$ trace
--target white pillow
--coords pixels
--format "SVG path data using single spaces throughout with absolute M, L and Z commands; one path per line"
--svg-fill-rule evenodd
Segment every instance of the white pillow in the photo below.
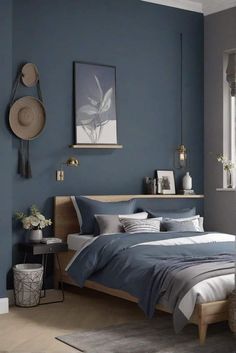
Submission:
M 130 214 L 122 215 L 118 215 L 118 218 L 121 219 L 141 219 L 139 220 L 147 219 L 148 217 L 148 213 L 146 212 L 137 212 L 139 213 Z
M 163 218 L 164 221 L 181 221 L 179 222 L 183 221 L 186 221 L 198 219 L 200 218 L 200 215 L 196 215 L 194 216 L 182 218 L 176 218 L 178 219 L 174 218 Z

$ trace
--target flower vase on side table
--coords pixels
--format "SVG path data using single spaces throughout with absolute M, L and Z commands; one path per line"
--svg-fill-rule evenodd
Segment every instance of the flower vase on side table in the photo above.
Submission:
M 30 208 L 30 213 L 29 215 L 22 212 L 16 212 L 15 216 L 17 220 L 21 222 L 24 229 L 30 231 L 27 241 L 34 242 L 39 242 L 41 241 L 43 237 L 42 230 L 46 227 L 51 225 L 52 223 L 51 219 L 46 219 L 45 217 L 34 204 Z
M 31 229 L 30 232 L 29 238 L 28 238 L 30 242 L 40 242 L 40 241 L 43 237 L 42 229 Z

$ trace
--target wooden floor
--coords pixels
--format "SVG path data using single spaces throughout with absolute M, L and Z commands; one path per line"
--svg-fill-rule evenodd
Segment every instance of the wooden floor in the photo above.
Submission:
M 54 352 L 61 353 L 68 352 L 72 353 L 79 352 L 56 340 L 55 336 L 66 334 L 81 329 L 100 328 L 111 325 L 123 323 L 136 320 L 140 320 L 145 317 L 136 304 L 116 298 L 86 290 L 83 290 L 78 293 L 74 293 L 66 291 L 64 303 L 39 306 L 32 308 L 26 308 L 10 307 L 10 314 L 0 315 L 0 352 L 29 353 L 49 353 Z

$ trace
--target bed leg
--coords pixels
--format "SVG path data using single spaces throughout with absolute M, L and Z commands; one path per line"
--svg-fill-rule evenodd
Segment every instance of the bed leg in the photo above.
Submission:
M 199 332 L 199 340 L 201 345 L 204 345 L 205 343 L 207 332 L 208 324 L 207 324 L 203 322 L 199 322 L 198 326 Z

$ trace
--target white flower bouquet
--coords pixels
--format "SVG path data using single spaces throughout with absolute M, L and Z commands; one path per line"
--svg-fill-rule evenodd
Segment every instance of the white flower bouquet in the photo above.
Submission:
M 233 169 L 235 169 L 235 165 L 234 162 L 228 159 L 224 156 L 222 155 L 218 155 L 217 157 L 217 161 L 223 165 L 223 168 L 224 170 L 227 174 L 227 188 L 233 188 L 234 186 L 232 175 Z
M 40 213 L 39 209 L 34 205 L 32 205 L 30 209 L 30 215 L 27 215 L 21 212 L 16 212 L 16 219 L 20 221 L 21 221 L 22 224 L 24 229 L 29 230 L 43 229 L 44 228 L 48 226 L 52 225 L 52 223 L 51 219 L 46 219 L 44 215 Z
M 230 172 L 235 168 L 235 164 L 230 160 L 229 160 L 225 157 L 222 155 L 218 155 L 217 157 L 217 161 L 221 163 L 222 163 L 223 167 L 224 170 Z

